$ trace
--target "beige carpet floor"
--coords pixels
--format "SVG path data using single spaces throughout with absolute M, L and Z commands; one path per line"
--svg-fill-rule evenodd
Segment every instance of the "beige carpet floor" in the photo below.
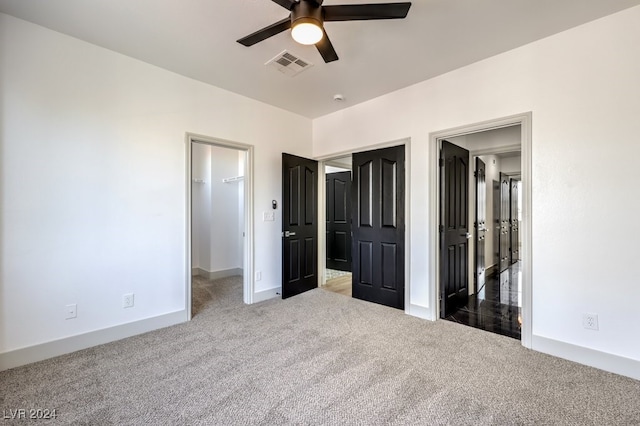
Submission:
M 157 425 L 445 425 L 640 425 L 640 382 L 524 349 L 516 340 L 444 321 L 434 323 L 407 316 L 402 312 L 317 289 L 286 300 L 273 300 L 249 306 L 242 304 L 240 277 L 211 282 L 197 279 L 194 285 L 194 317 L 193 321 L 0 373 L 0 410 L 27 408 L 57 409 L 56 422 L 41 421 L 37 423 L 104 425 L 150 424 Z M 4 420 L 4 424 L 23 424 L 27 422 Z

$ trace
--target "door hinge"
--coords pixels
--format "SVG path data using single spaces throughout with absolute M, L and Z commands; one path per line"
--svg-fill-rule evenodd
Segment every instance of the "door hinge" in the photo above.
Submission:
M 445 159 L 441 158 L 439 160 L 439 166 L 442 167 L 444 166 L 444 160 Z
M 442 233 L 444 232 L 444 227 L 443 225 L 439 225 L 439 232 Z

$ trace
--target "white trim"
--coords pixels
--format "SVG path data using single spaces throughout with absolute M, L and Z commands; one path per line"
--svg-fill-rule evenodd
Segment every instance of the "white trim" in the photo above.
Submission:
M 187 315 L 185 311 L 178 311 L 166 314 L 129 323 L 114 326 L 103 329 L 64 338 L 11 351 L 0 354 L 0 371 L 9 369 L 73 352 L 137 335 L 185 322 Z
M 404 238 L 405 274 L 404 280 L 405 312 L 407 314 L 419 317 L 424 318 L 420 313 L 416 313 L 415 305 L 411 306 L 411 276 L 410 272 L 411 256 L 411 214 L 410 216 L 411 208 L 411 163 L 409 160 L 411 157 L 411 138 L 407 138 L 404 142 L 405 150 L 404 167 L 405 165 L 405 180 L 404 184 L 405 196 L 405 234 Z
M 635 379 L 640 381 L 640 361 L 576 345 L 536 335 L 532 335 L 532 349 L 536 351 L 544 353 L 603 370 Z
M 244 201 L 244 219 L 245 237 L 243 243 L 243 294 L 244 304 L 253 304 L 255 285 L 253 278 L 254 274 L 254 249 L 255 245 L 254 234 L 254 146 L 187 132 L 185 136 L 186 148 L 186 267 L 187 272 L 185 298 L 185 307 L 189 321 L 191 317 L 191 293 L 192 281 L 190 272 L 192 268 L 191 236 L 191 181 L 191 159 L 193 143 L 201 143 L 239 150 L 245 152 Z
M 405 156 L 404 160 L 405 170 L 405 180 L 404 184 L 405 198 L 405 233 L 404 237 L 405 255 L 404 301 L 405 309 L 405 313 L 411 315 L 410 294 L 411 281 L 410 278 L 410 231 L 411 227 L 410 218 L 410 173 L 411 137 L 360 147 L 356 149 L 345 151 L 314 158 L 319 162 L 318 201 L 319 208 L 318 219 L 318 263 L 320 272 L 318 279 L 318 286 L 323 286 L 326 282 L 325 272 L 326 266 L 326 203 L 325 166 L 329 164 L 333 160 L 357 153 L 398 146 L 405 146 Z M 413 315 L 423 318 L 426 318 L 421 315 Z
M 317 248 L 318 257 L 317 261 L 319 274 L 318 275 L 318 288 L 326 285 L 327 278 L 326 277 L 326 201 L 326 175 L 325 166 L 327 165 L 325 161 L 318 161 L 318 223 L 318 250 Z
M 431 310 L 427 307 L 422 306 L 413 304 L 409 304 L 407 309 L 406 312 L 407 314 L 413 316 L 427 320 L 431 320 Z
M 531 128 L 532 112 L 516 115 L 436 132 L 430 134 L 429 158 L 431 171 L 430 178 L 430 189 L 429 230 L 433 233 L 429 238 L 430 248 L 429 265 L 430 271 L 429 300 L 432 307 L 429 319 L 436 320 L 439 316 L 440 307 L 438 302 L 440 269 L 439 264 L 439 176 L 438 170 L 439 144 L 442 139 L 517 125 L 521 126 L 521 150 L 523 200 L 522 201 L 522 251 L 521 255 L 522 269 L 522 319 L 521 342 L 524 347 L 531 348 L 532 342 L 532 288 L 531 193 L 532 189 L 531 174 L 531 157 L 532 149 Z
M 192 213 L 191 209 L 192 203 L 192 186 L 193 182 L 192 169 L 192 148 L 191 137 L 188 132 L 185 136 L 186 156 L 185 155 L 186 178 L 185 185 L 186 205 L 185 218 L 186 234 L 185 269 L 186 273 L 185 282 L 185 308 L 186 316 L 185 321 L 190 321 L 192 317 L 192 246 L 191 242 L 192 228 Z
M 253 299 L 253 303 L 258 303 L 267 300 L 275 298 L 279 298 L 281 293 L 280 292 L 281 288 L 279 287 L 259 291 L 255 293 Z
M 337 161 L 331 160 L 326 160 L 323 165 L 337 168 L 342 169 L 345 171 L 350 171 L 351 169 L 351 167 L 346 165 Z
M 476 150 L 470 150 L 470 156 L 476 156 L 491 155 L 516 152 L 521 152 L 521 144 L 516 145 L 511 145 L 500 147 L 495 147 Z
M 204 269 L 200 268 L 192 268 L 192 276 L 199 276 L 204 277 L 211 280 L 230 277 L 235 276 L 243 276 L 243 268 L 233 268 L 224 270 L 212 271 L 208 271 Z
M 391 141 L 362 146 L 357 148 L 341 151 L 331 154 L 324 155 L 317 157 L 313 157 L 316 161 L 325 163 L 326 162 L 330 162 L 333 160 L 352 155 L 354 153 L 370 151 L 385 148 L 409 144 L 411 140 L 410 136 L 404 138 L 398 139 Z M 405 160 L 406 163 L 406 157 Z

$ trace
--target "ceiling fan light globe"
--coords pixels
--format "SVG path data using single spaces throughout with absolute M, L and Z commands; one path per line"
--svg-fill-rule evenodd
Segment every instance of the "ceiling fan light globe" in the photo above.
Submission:
M 312 45 L 317 43 L 321 40 L 323 36 L 323 29 L 314 23 L 308 22 L 301 22 L 293 26 L 291 33 L 294 40 L 299 43 L 305 45 Z

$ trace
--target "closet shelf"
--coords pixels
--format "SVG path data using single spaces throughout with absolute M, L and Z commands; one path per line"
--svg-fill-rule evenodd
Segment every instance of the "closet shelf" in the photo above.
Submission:
M 222 181 L 224 183 L 230 183 L 234 182 L 241 181 L 244 179 L 244 176 L 237 176 L 235 177 L 223 178 Z

